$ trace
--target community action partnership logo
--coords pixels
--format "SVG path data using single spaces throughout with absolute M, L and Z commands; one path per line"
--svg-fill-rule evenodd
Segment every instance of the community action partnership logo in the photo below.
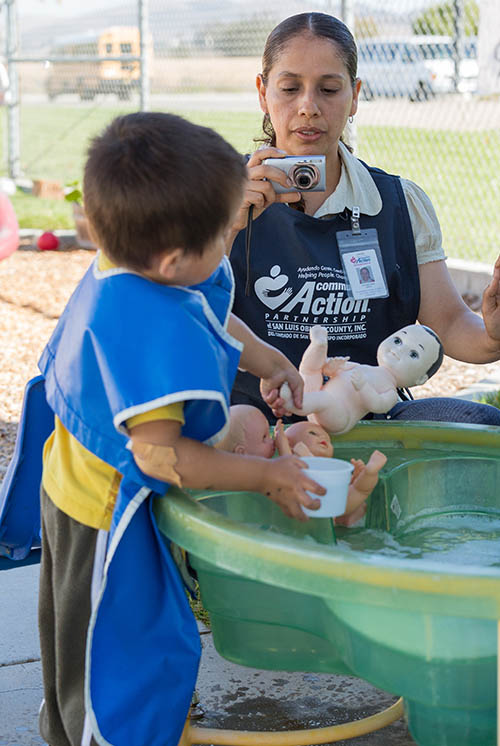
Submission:
M 289 282 L 289 276 L 281 272 L 280 265 L 274 265 L 267 276 L 259 277 L 254 284 L 254 290 L 259 300 L 268 310 L 265 315 L 268 336 L 292 338 L 309 338 L 310 326 L 321 324 L 327 328 L 330 339 L 360 339 L 367 337 L 366 320 L 369 311 L 369 299 L 356 300 L 347 295 L 345 280 L 342 273 L 337 268 L 316 266 L 297 269 L 297 279 L 306 279 L 296 293 Z

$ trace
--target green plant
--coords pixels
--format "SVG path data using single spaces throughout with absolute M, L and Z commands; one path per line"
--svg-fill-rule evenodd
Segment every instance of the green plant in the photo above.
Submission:
M 201 600 L 200 595 L 198 583 L 196 583 L 196 599 L 188 595 L 188 599 L 195 618 L 210 628 L 210 618 L 208 613 L 204 607 Z
M 79 180 L 73 180 L 75 181 L 68 182 L 65 186 L 65 195 L 64 199 L 69 202 L 75 202 L 82 205 L 83 200 L 83 196 Z
M 492 391 L 494 392 L 489 392 L 483 395 L 479 400 L 482 403 L 488 404 L 496 407 L 500 409 L 500 391 Z
M 454 25 L 456 21 L 457 8 L 454 2 L 449 1 L 429 7 L 427 7 L 412 23 L 413 32 L 417 34 L 453 35 L 455 30 Z M 462 13 L 465 36 L 476 36 L 478 33 L 479 17 L 479 6 L 477 0 L 465 0 Z

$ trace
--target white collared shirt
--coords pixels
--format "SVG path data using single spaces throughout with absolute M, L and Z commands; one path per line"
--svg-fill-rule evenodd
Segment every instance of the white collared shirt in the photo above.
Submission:
M 382 210 L 382 200 L 377 187 L 369 172 L 341 141 L 339 147 L 342 165 L 340 180 L 335 190 L 315 212 L 314 217 L 321 218 L 341 213 L 346 209 L 352 210 L 353 206 L 359 206 L 361 214 L 370 215 L 377 215 Z M 430 199 L 422 189 L 412 181 L 401 178 L 401 184 L 407 205 L 415 243 L 418 264 L 446 259 L 442 246 L 442 235 L 438 219 Z

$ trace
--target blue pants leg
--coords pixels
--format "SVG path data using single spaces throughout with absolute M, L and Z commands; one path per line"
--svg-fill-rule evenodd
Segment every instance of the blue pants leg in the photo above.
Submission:
M 383 418 L 394 420 L 405 420 L 410 421 L 414 420 L 444 422 L 478 424 L 500 426 L 500 409 L 493 406 L 473 401 L 444 397 L 437 397 L 424 399 L 398 402 Z

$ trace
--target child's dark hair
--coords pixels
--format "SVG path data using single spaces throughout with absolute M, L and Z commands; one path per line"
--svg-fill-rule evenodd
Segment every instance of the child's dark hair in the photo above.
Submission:
M 266 40 L 262 61 L 262 80 L 266 86 L 269 74 L 281 53 L 292 38 L 308 33 L 318 38 L 330 40 L 337 48 L 338 52 L 348 71 L 352 87 L 354 88 L 357 76 L 357 48 L 355 40 L 348 27 L 339 19 L 328 14 L 317 12 L 304 12 L 286 18 L 273 29 Z M 262 125 L 263 137 L 256 138 L 256 142 L 262 142 L 272 146 L 276 146 L 276 136 L 269 115 L 265 113 Z
M 193 124 L 173 114 L 140 112 L 118 117 L 91 142 L 84 174 L 84 199 L 85 211 L 98 246 L 116 263 L 138 271 L 149 268 L 153 257 L 171 249 L 181 248 L 190 253 L 202 255 L 205 248 L 228 224 L 246 178 L 244 159 L 232 146 L 213 130 Z

